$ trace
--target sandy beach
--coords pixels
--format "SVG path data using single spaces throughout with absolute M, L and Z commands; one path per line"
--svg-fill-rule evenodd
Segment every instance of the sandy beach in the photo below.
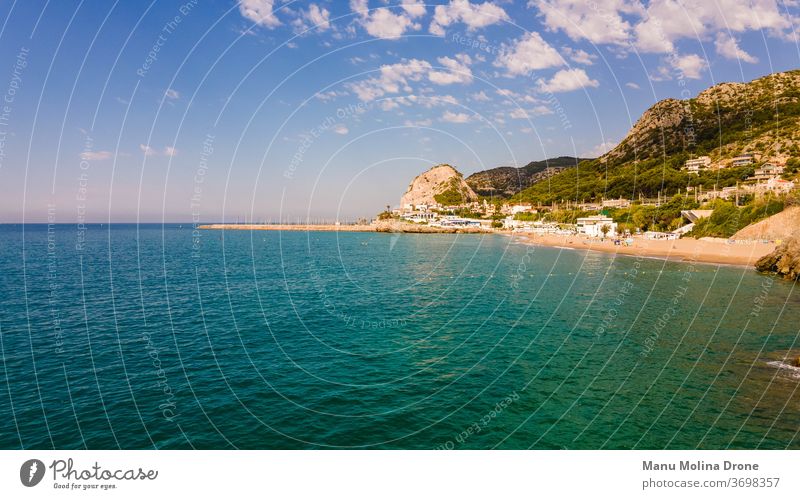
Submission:
M 616 254 L 699 262 L 733 265 L 753 266 L 758 259 L 774 250 L 776 246 L 775 242 L 743 240 L 732 243 L 725 239 L 710 238 L 696 239 L 687 238 L 676 240 L 651 240 L 643 238 L 633 238 L 632 246 L 616 245 L 609 238 L 604 241 L 573 235 L 569 236 L 522 234 L 515 233 L 511 236 L 522 242 L 544 246 L 596 251 Z

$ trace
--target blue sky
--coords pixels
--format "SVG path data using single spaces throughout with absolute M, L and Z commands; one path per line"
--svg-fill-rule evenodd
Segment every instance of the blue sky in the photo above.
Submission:
M 750 80 L 769 73 L 797 68 L 800 55 L 794 29 L 800 9 L 792 1 L 708 1 L 550 0 L 474 2 L 466 1 L 371 0 L 292 2 L 262 0 L 122 2 L 124 1 L 4 1 L 0 7 L 0 87 L 4 107 L 0 107 L 0 222 L 46 221 L 49 213 L 57 222 L 94 221 L 191 221 L 342 218 L 373 215 L 388 204 L 396 205 L 411 178 L 434 164 L 448 162 L 466 173 L 563 155 L 596 156 L 620 141 L 642 112 L 661 98 L 693 96 L 716 82 Z

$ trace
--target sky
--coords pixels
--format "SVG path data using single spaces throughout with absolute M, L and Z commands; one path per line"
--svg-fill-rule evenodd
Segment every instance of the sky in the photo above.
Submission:
M 719 82 L 747 81 L 775 72 L 799 68 L 800 52 L 795 30 L 800 11 L 796 1 L 556 0 L 505 1 L 323 0 L 309 2 L 272 0 L 74 1 L 4 0 L 0 10 L 0 223 L 40 222 L 351 221 L 396 205 L 412 178 L 434 165 L 447 162 L 466 174 L 502 165 L 522 166 L 531 161 L 564 155 L 595 158 L 622 140 L 643 111 L 663 98 L 688 98 Z

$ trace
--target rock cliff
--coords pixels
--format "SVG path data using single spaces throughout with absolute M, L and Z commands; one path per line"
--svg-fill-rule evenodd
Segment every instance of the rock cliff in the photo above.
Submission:
M 401 207 L 412 205 L 416 206 L 437 204 L 444 205 L 458 205 L 477 201 L 478 197 L 464 180 L 462 175 L 452 166 L 445 164 L 440 164 L 417 176 L 410 184 L 400 203 Z

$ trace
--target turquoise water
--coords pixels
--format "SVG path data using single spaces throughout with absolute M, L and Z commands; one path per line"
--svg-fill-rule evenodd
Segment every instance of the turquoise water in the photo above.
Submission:
M 788 355 L 799 355 L 800 302 L 792 284 L 758 275 L 748 269 L 663 261 L 521 245 L 499 235 L 400 235 L 361 233 L 202 232 L 196 239 L 190 227 L 151 225 L 90 226 L 85 232 L 74 226 L 0 226 L 0 349 L 0 448 L 657 448 L 798 448 L 799 373 L 778 363 Z

